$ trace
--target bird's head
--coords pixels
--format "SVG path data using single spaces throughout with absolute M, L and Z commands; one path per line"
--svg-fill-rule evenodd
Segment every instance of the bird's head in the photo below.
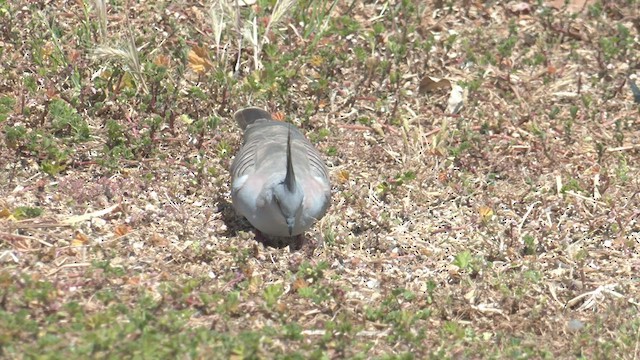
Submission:
M 297 185 L 293 192 L 288 189 L 282 182 L 274 190 L 274 200 L 286 222 L 289 234 L 291 237 L 296 224 L 296 219 L 298 219 L 302 211 L 303 194 Z

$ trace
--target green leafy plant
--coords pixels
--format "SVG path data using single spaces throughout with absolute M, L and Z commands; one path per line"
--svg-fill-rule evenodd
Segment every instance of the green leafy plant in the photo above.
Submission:
M 473 264 L 474 260 L 472 255 L 470 251 L 466 250 L 456 255 L 453 262 L 452 263 L 457 266 L 462 270 L 472 270 L 473 268 Z
M 7 118 L 10 113 L 12 112 L 15 105 L 15 100 L 13 97 L 7 96 L 3 96 L 1 97 L 0 98 L 0 123 L 4 122 Z
M 57 136 L 70 136 L 75 140 L 81 142 L 87 141 L 90 137 L 90 133 L 88 125 L 84 119 L 67 103 L 60 99 L 53 99 L 49 105 L 49 109 L 52 119 L 51 125 L 52 125 L 54 132 Z
M 272 309 L 276 304 L 284 292 L 284 288 L 282 284 L 278 283 L 279 284 L 273 284 L 269 285 L 264 289 L 263 296 L 266 304 L 269 309 Z

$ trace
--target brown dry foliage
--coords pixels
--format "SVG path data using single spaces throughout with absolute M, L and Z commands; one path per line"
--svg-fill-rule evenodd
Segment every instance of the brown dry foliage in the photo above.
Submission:
M 55 283 L 60 303 L 78 299 L 87 313 L 100 312 L 103 306 L 90 299 L 98 286 L 114 286 L 122 298 L 134 301 L 141 288 L 160 298 L 159 283 L 203 279 L 197 291 L 212 294 L 240 290 L 243 297 L 228 319 L 196 302 L 184 305 L 199 312 L 188 323 L 230 333 L 294 321 L 303 327 L 304 341 L 273 340 L 270 350 L 293 351 L 318 343 L 327 322 L 342 318 L 358 329 L 348 335 L 352 344 L 370 343 L 366 357 L 411 352 L 419 358 L 438 351 L 449 357 L 474 357 L 487 351 L 497 354 L 517 337 L 525 348 L 543 349 L 558 358 L 582 353 L 585 357 L 639 357 L 638 343 L 618 340 L 632 332 L 628 322 L 638 316 L 640 255 L 639 194 L 640 115 L 625 81 L 639 70 L 637 12 L 611 1 L 597 20 L 582 12 L 574 19 L 554 9 L 546 24 L 533 3 L 513 11 L 508 1 L 485 6 L 470 1 L 449 11 L 429 2 L 415 18 L 381 19 L 383 3 L 341 1 L 331 15 L 349 14 L 364 30 L 381 21 L 387 29 L 375 41 L 372 59 L 361 65 L 352 56 L 337 65 L 328 87 L 331 95 L 314 93 L 309 86 L 323 63 L 301 64 L 300 75 L 288 91 L 289 103 L 269 101 L 259 104 L 299 121 L 304 110 L 295 105 L 317 101 L 318 109 L 301 125 L 308 134 L 326 127 L 330 134 L 316 143 L 323 153 L 335 148 L 335 154 L 326 156 L 334 186 L 333 201 L 329 212 L 308 235 L 316 245 L 298 252 L 261 246 L 253 239 L 252 230 L 229 208 L 229 157 L 221 157 L 215 147 L 223 139 L 236 150 L 241 136 L 229 114 L 251 101 L 253 95 L 236 90 L 226 104 L 206 99 L 194 110 L 190 100 L 180 98 L 171 108 L 176 114 L 215 113 L 223 118 L 219 126 L 201 145 L 209 172 L 198 173 L 193 165 L 200 152 L 190 141 L 186 125 L 178 121 L 157 155 L 126 163 L 115 173 L 100 166 L 90 154 L 103 148 L 106 134 L 73 149 L 73 161 L 55 178 L 42 172 L 36 159 L 0 143 L 0 210 L 26 206 L 43 208 L 44 216 L 28 220 L 0 219 L 0 250 L 3 272 L 25 274 Z M 4 29 L 5 34 L 0 94 L 18 98 L 16 108 L 5 124 L 47 127 L 44 106 L 52 95 L 67 99 L 71 91 L 61 86 L 69 74 L 31 74 L 38 79 L 38 92 L 28 92 L 20 79 L 35 66 L 27 45 L 32 32 L 46 29 Z M 180 33 L 158 32 L 148 47 L 166 55 L 173 54 L 181 36 L 195 43 L 209 41 L 203 7 L 168 5 L 169 16 L 178 20 Z M 411 301 L 399 301 L 398 309 L 412 315 L 427 308 L 432 314 L 411 324 L 409 332 L 427 332 L 418 344 L 389 336 L 400 330 L 385 322 L 368 320 L 365 310 L 382 308 L 395 289 L 406 289 L 417 296 Z M 150 115 L 141 109 L 112 101 L 99 112 L 94 112 L 89 82 L 76 107 L 98 134 L 108 118 L 140 120 Z M 418 93 L 419 83 L 427 75 L 468 83 L 481 79 L 481 85 L 470 92 L 459 115 L 444 115 L 449 89 Z M 295 275 L 303 262 L 329 264 L 319 284 L 330 291 L 329 299 L 317 305 L 297 292 L 313 284 Z M 610 36 L 617 23 L 631 28 L 634 53 L 605 61 L 598 48 L 599 38 Z M 146 2 L 128 8 L 130 26 L 135 29 L 168 28 L 168 16 L 154 17 Z M 350 54 L 355 46 L 367 47 L 370 40 L 356 36 L 347 40 L 336 32 L 318 43 L 318 51 Z M 41 4 L 65 29 L 77 27 L 82 10 L 76 3 Z M 430 51 L 414 48 L 402 59 L 392 59 L 388 43 L 405 35 L 407 43 L 422 42 L 435 35 Z M 93 261 L 107 260 L 126 271 L 120 283 L 106 282 L 90 268 Z M 274 310 L 265 310 L 262 294 L 266 284 L 283 284 L 285 291 Z M 284 26 L 286 41 L 274 39 L 282 54 L 307 43 Z M 386 75 L 372 70 L 381 58 L 402 75 L 397 87 Z M 509 36 L 509 27 L 517 28 L 515 48 L 504 58 L 497 49 Z M 350 357 L 364 348 L 342 349 L 330 342 L 325 348 L 330 357 Z M 478 335 L 471 341 L 445 330 L 451 321 Z M 76 53 L 72 64 L 88 72 L 96 71 L 99 65 Z M 35 13 L 18 9 L 13 22 L 29 23 Z M 473 257 L 466 269 L 455 265 L 454 259 L 466 251 Z M 199 80 L 192 74 L 176 85 L 183 91 Z M 617 344 L 617 348 L 603 354 L 597 342 Z M 545 59 L 542 65 L 523 62 L 538 53 Z M 112 14 L 111 23 L 125 22 L 126 12 Z M 62 49 L 67 56 L 76 49 L 66 42 Z M 497 61 L 492 65 L 479 60 L 492 55 Z M 446 39 L 454 33 L 459 40 L 448 46 Z M 397 176 L 409 172 L 414 176 L 401 182 Z M 110 207 L 110 212 L 77 218 Z M 581 322 L 586 328 L 575 330 L 569 325 Z M 182 60 L 162 61 L 172 67 Z M 47 85 L 57 90 L 45 96 Z M 403 25 L 416 31 L 402 33 Z

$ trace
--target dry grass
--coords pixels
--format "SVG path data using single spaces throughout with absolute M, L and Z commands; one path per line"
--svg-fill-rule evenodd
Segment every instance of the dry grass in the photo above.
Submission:
M 135 33 L 128 47 L 136 58 L 121 69 L 107 62 L 90 61 L 97 37 L 84 32 L 82 9 L 75 3 L 42 4 L 61 40 L 64 60 L 48 49 L 56 43 L 42 21 L 20 5 L 2 5 L 11 15 L 0 22 L 3 38 L 0 97 L 12 97 L 0 144 L 0 356 L 11 358 L 56 352 L 73 357 L 135 356 L 147 350 L 148 357 L 301 358 L 640 358 L 639 110 L 626 81 L 630 75 L 639 75 L 638 2 L 624 6 L 607 1 L 599 15 L 587 7 L 576 17 L 530 4 L 523 10 L 515 1 L 488 6 L 403 5 L 397 1 L 316 3 L 305 12 L 303 4 L 268 19 L 278 12 L 264 3 L 238 9 L 243 16 L 257 12 L 255 38 L 259 45 L 238 49 L 239 30 L 222 5 L 147 4 L 107 5 L 108 30 L 125 25 Z M 334 189 L 331 210 L 308 235 L 318 243 L 299 252 L 264 247 L 253 239 L 252 230 L 229 206 L 228 169 L 241 135 L 229 114 L 248 103 L 286 114 L 288 120 L 298 123 L 327 157 Z M 468 92 L 463 108 L 455 116 L 446 113 L 448 89 L 420 93 L 417 88 L 425 75 L 448 79 L 464 85 Z M 216 58 L 217 68 L 196 74 L 184 64 L 188 49 L 200 43 L 225 59 Z M 56 98 L 68 104 L 88 125 L 91 137 L 80 142 L 76 124 L 62 126 L 49 107 Z M 159 81 L 150 74 L 152 64 L 166 67 L 166 77 Z M 10 127 L 25 126 L 27 134 L 14 141 Z M 118 135 L 108 131 L 110 119 L 126 130 Z M 108 152 L 121 142 L 133 155 Z M 62 155 L 42 143 L 49 133 Z M 303 20 L 316 25 L 317 33 L 306 35 Z M 97 33 L 107 26 L 101 15 L 94 20 Z M 76 68 L 81 87 L 70 86 Z M 631 31 L 628 39 L 620 35 L 620 25 Z M 25 212 L 42 209 L 42 215 L 30 217 Z M 253 72 L 259 58 L 265 69 Z M 129 50 L 117 56 L 133 59 Z M 162 126 L 154 128 L 153 119 L 160 118 Z M 209 125 L 209 115 L 220 122 Z

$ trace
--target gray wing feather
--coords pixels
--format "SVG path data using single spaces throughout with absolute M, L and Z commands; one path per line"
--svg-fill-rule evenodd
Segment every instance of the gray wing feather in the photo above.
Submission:
M 328 180 L 329 176 L 328 171 L 319 153 L 315 147 L 305 139 L 304 143 L 308 157 L 310 165 L 311 170 L 314 174 Z
M 245 131 L 244 138 L 244 142 L 231 167 L 231 171 L 234 178 L 252 174 L 263 169 L 273 172 L 274 170 L 285 169 L 286 163 L 285 157 L 287 129 L 285 124 L 273 121 L 260 122 L 249 125 Z

